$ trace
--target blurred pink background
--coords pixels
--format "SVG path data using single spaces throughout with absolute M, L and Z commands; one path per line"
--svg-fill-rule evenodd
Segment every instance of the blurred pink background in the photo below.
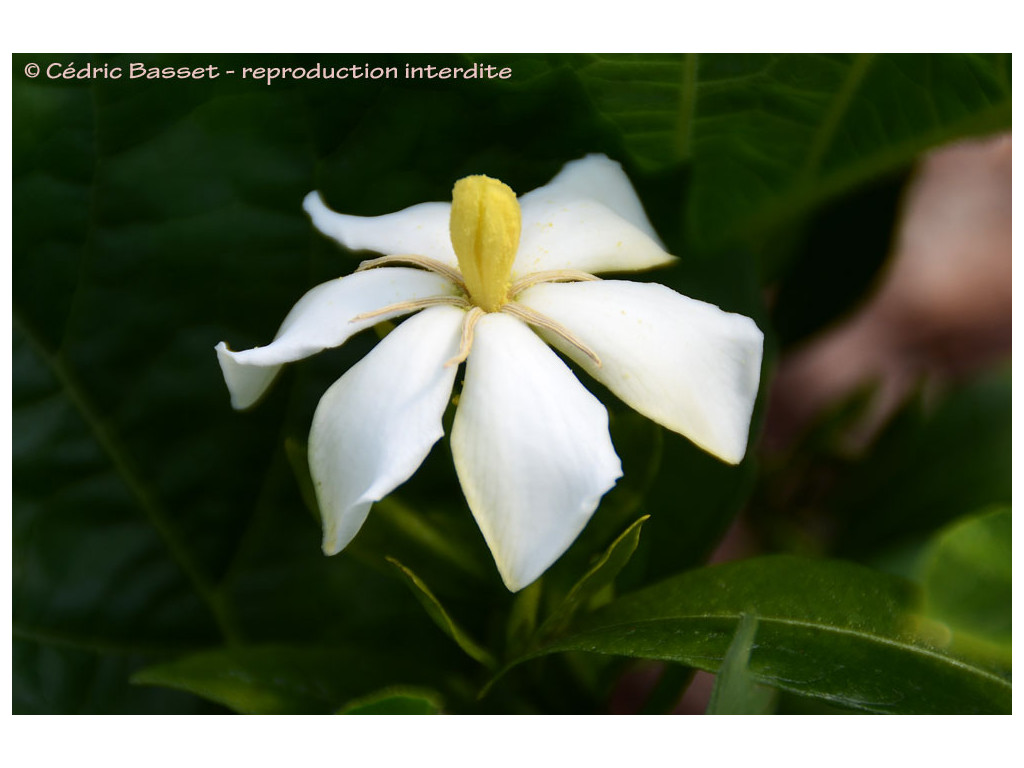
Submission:
M 850 448 L 864 447 L 918 384 L 938 388 L 1009 359 L 1011 354 L 1012 137 L 1006 134 L 947 146 L 925 155 L 904 197 L 904 212 L 890 262 L 874 294 L 846 320 L 784 356 L 773 378 L 760 450 L 770 453 L 784 450 L 818 414 L 862 385 L 875 382 L 879 388 L 865 418 L 848 437 Z M 637 712 L 660 677 L 664 666 L 654 662 L 636 663 L 620 682 L 611 704 L 612 713 Z M 711 560 L 722 562 L 756 555 L 757 545 L 741 518 L 730 530 Z M 699 671 L 674 711 L 679 714 L 702 714 L 707 707 L 715 676 Z

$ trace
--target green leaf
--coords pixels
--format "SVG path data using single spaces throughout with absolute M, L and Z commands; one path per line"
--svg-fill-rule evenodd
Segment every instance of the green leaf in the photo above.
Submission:
M 275 646 L 253 647 L 224 648 L 187 656 L 172 662 L 147 668 L 136 673 L 131 680 L 134 684 L 162 686 L 189 692 L 221 704 L 242 714 L 325 714 L 337 710 L 340 702 L 367 694 L 399 676 L 406 675 L 412 683 L 417 671 L 409 664 L 388 654 L 355 647 Z
M 273 458 L 278 412 L 272 407 L 248 422 L 261 433 L 258 439 L 239 430 L 208 354 L 223 331 L 224 308 L 251 294 L 229 278 L 243 264 L 263 264 L 264 279 L 280 292 L 300 289 L 304 260 L 293 257 L 305 231 L 298 219 L 278 213 L 311 181 L 303 157 L 262 114 L 283 106 L 281 95 L 248 99 L 235 93 L 197 98 L 196 91 L 170 83 L 168 89 L 120 88 L 121 84 L 20 79 L 15 85 L 14 214 L 15 421 L 13 618 L 21 647 L 16 698 L 34 711 L 125 712 L 194 710 L 205 705 L 194 697 L 129 687 L 128 676 L 139 666 L 241 635 L 239 622 L 224 598 L 221 582 L 263 487 L 262 477 Z M 218 130 L 230 126 L 236 145 L 261 134 L 265 160 L 260 178 L 240 178 L 225 167 L 232 156 Z M 230 192 L 235 182 L 255 193 L 244 201 Z M 210 119 L 228 101 L 234 110 Z M 292 267 L 274 268 L 287 253 Z
M 28 712 L 116 713 L 121 712 L 196 712 L 197 700 L 127 689 L 126 681 L 133 668 L 217 641 L 220 631 L 230 632 L 232 625 L 210 583 L 170 523 L 170 512 L 140 475 L 134 459 L 60 355 L 52 354 L 16 321 L 14 337 L 14 496 L 12 594 L 13 606 L 15 711 Z
M 757 684 L 751 675 L 748 666 L 757 630 L 757 618 L 753 614 L 742 613 L 736 631 L 720 667 L 706 714 L 731 715 L 754 714 L 769 714 L 773 708 L 775 696 L 773 690 Z
M 432 715 L 441 714 L 443 710 L 443 702 L 436 692 L 421 689 L 405 688 L 390 688 L 350 702 L 339 710 L 337 714 L 354 715 Z
M 642 168 L 657 169 L 691 158 L 699 85 L 697 65 L 698 57 L 694 54 L 675 55 L 617 54 L 584 57 L 577 69 L 577 73 L 587 92 L 601 113 L 612 122 L 622 137 L 625 148 Z
M 710 671 L 719 671 L 743 612 L 758 615 L 758 642 L 750 655 L 749 670 L 758 682 L 856 709 L 881 713 L 1004 713 L 1010 711 L 1011 691 L 1009 681 L 934 647 L 924 635 L 914 590 L 903 580 L 842 561 L 816 561 L 784 556 L 772 556 L 709 567 L 683 574 L 622 598 L 583 618 L 577 627 L 530 657 L 560 651 L 581 651 L 674 661 Z
M 684 162 L 692 162 L 693 178 L 687 217 L 691 242 L 708 243 L 748 237 L 796 217 L 860 184 L 906 166 L 928 148 L 963 137 L 1010 127 L 1010 56 L 995 54 L 689 54 L 584 56 L 571 61 L 594 105 L 614 124 L 635 162 L 653 171 Z
M 961 519 L 939 533 L 931 548 L 922 573 L 925 596 L 925 613 L 928 617 L 949 627 L 952 632 L 951 647 L 969 656 L 983 661 L 990 659 L 1007 672 L 1011 662 L 1012 607 L 1012 553 L 1011 512 L 1008 507 Z
M 574 585 L 561 603 L 547 618 L 539 631 L 541 637 L 560 631 L 565 628 L 579 609 L 613 583 L 615 578 L 631 558 L 637 547 L 642 526 L 650 517 L 645 516 L 638 519 L 617 538 L 586 573 Z
M 493 668 L 498 664 L 489 652 L 474 641 L 452 618 L 437 598 L 418 576 L 394 558 L 387 559 L 402 574 L 411 590 L 435 624 L 461 648 L 466 654 L 486 667 Z

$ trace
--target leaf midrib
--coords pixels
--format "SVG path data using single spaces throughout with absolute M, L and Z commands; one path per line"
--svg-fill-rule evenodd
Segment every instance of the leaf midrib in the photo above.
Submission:
M 862 82 L 873 59 L 876 54 L 857 54 L 840 88 L 816 130 L 803 164 L 795 179 L 794 188 L 812 187 L 823 157 L 832 144 L 836 133 L 853 100 L 854 95 Z
M 812 183 L 791 186 L 788 192 L 777 196 L 753 213 L 739 220 L 733 232 L 752 237 L 770 227 L 779 220 L 789 220 L 840 196 L 857 185 L 896 170 L 912 162 L 923 153 L 950 140 L 985 128 L 1009 112 L 1009 102 L 1000 101 L 963 119 L 927 134 L 889 146 L 875 153 L 852 168 L 845 166 L 841 171 L 819 177 Z
M 691 155 L 694 117 L 696 113 L 697 89 L 697 53 L 686 53 L 683 58 L 682 73 L 682 84 L 680 94 L 680 101 L 677 113 L 677 128 L 678 136 L 677 149 L 678 159 L 684 162 L 688 161 Z
M 1008 691 L 1012 691 L 1012 685 L 1002 677 L 945 654 L 921 646 L 895 640 L 884 636 L 844 627 L 840 627 L 809 621 L 778 617 L 768 617 L 758 614 L 759 623 L 807 628 L 830 633 L 855 637 L 865 642 L 884 645 L 929 658 L 955 667 L 1002 686 Z M 742 613 L 680 615 L 653 619 L 644 619 L 596 626 L 581 630 L 575 637 L 590 633 L 603 632 L 646 625 L 654 625 L 679 621 L 722 620 L 739 620 Z M 541 655 L 548 651 L 541 651 L 534 655 Z M 572 635 L 564 639 L 571 640 Z

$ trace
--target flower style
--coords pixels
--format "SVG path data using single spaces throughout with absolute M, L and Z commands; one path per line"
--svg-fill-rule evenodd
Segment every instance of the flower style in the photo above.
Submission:
M 637 411 L 730 464 L 742 460 L 759 379 L 764 336 L 752 320 L 653 284 L 599 279 L 594 273 L 644 270 L 676 261 L 663 248 L 622 168 L 603 155 L 593 155 L 567 164 L 550 183 L 518 198 L 505 184 L 481 175 L 456 182 L 451 203 L 425 203 L 379 217 L 348 216 L 330 211 L 316 191 L 303 204 L 317 229 L 349 249 L 374 251 L 385 255 L 362 263 L 355 273 L 314 287 L 290 310 L 272 344 L 234 353 L 221 341 L 216 350 L 235 409 L 249 408 L 261 397 L 282 365 L 342 344 L 354 334 L 382 321 L 413 313 L 328 389 L 317 407 L 309 438 L 310 469 L 323 519 L 323 552 L 337 554 L 354 538 L 373 505 L 413 475 L 443 431 L 442 422 L 461 362 L 467 363 L 450 438 L 454 464 L 465 497 L 507 587 L 514 592 L 534 581 L 570 546 L 622 472 L 609 435 L 607 411 L 546 344 L 560 351 Z

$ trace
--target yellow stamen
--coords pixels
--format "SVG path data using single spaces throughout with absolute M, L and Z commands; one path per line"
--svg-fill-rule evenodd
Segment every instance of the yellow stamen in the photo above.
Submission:
M 450 220 L 450 237 L 471 301 L 486 312 L 498 311 L 508 299 L 509 278 L 518 247 L 521 229 L 521 213 L 515 193 L 500 181 L 482 175 L 463 178 L 454 185 Z

